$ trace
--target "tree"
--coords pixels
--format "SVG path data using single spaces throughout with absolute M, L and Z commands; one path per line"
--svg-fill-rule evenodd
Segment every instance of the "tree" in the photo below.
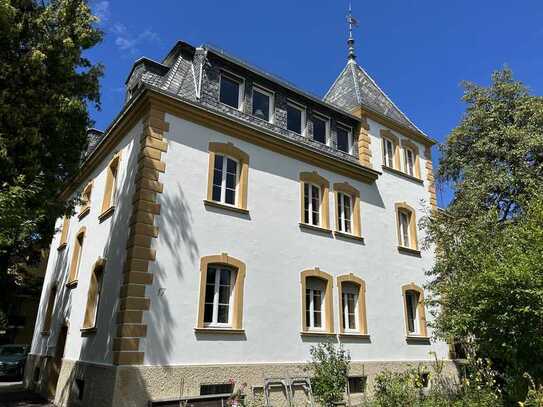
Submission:
M 457 338 L 479 356 L 489 359 L 502 375 L 503 386 L 510 401 L 521 400 L 527 384 L 521 375 L 528 371 L 539 383 L 543 378 L 543 251 L 543 98 L 531 95 L 523 84 L 514 80 L 510 70 L 505 69 L 493 74 L 491 87 L 486 88 L 470 83 L 466 84 L 464 99 L 468 105 L 466 115 L 452 132 L 443 147 L 438 176 L 440 184 L 450 183 L 454 190 L 454 198 L 446 209 L 434 213 L 423 221 L 427 234 L 426 245 L 436 247 L 436 263 L 428 273 L 431 278 L 429 303 L 433 308 L 435 333 L 443 339 Z
M 54 231 L 54 222 L 70 206 L 57 198 L 61 190 L 78 169 L 86 146 L 86 129 L 92 125 L 86 105 L 91 102 L 99 109 L 99 79 L 102 74 L 102 66 L 93 64 L 82 54 L 101 40 L 103 34 L 95 27 L 97 19 L 92 14 L 85 0 L 0 0 L 0 291 L 10 289 L 18 265 L 31 260 L 50 239 Z
M 347 382 L 347 377 L 350 364 L 350 356 L 348 352 L 344 350 L 342 346 L 336 348 L 332 343 L 321 343 L 316 346 L 312 346 L 310 350 L 312 358 L 309 368 L 312 374 L 312 390 L 315 398 L 325 406 L 332 406 L 336 403 L 343 401 Z

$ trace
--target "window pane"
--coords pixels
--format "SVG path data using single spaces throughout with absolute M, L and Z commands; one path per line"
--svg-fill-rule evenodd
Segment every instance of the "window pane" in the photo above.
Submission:
M 269 116 L 270 108 L 270 96 L 266 95 L 267 94 L 262 93 L 255 89 L 253 89 L 253 96 L 252 105 L 253 103 L 252 111 L 253 115 L 267 121 L 271 118 Z
M 312 216 L 312 224 L 318 226 L 320 223 L 320 218 L 319 214 L 320 208 L 320 192 L 319 188 L 313 185 L 311 187 L 311 192 L 312 198 L 311 196 Z
M 310 289 L 306 289 L 306 293 L 305 294 L 306 296 L 305 301 L 306 307 L 305 312 L 306 324 L 307 326 L 311 326 L 310 315 L 311 295 L 311 291 Z
M 227 173 L 230 174 L 234 174 L 234 176 L 237 172 L 237 163 L 236 161 L 229 158 L 227 160 Z
M 399 217 L 400 215 L 400 234 L 401 242 L 400 242 L 402 246 L 408 247 L 410 246 L 409 231 L 409 219 L 408 215 L 404 212 L 400 212 Z
M 229 321 L 229 306 L 227 305 L 219 305 L 218 310 L 218 317 L 217 322 L 220 323 L 228 323 Z
M 319 290 L 313 290 L 313 299 L 314 321 L 314 327 L 318 328 L 322 327 L 321 314 L 322 301 L 321 298 L 321 291 Z
M 207 323 L 212 323 L 213 317 L 213 304 L 207 304 L 206 302 L 204 309 L 204 322 Z
M 406 170 L 409 175 L 413 175 L 413 169 L 414 165 L 413 161 L 413 154 L 411 150 L 406 150 Z
M 342 203 L 343 197 L 341 193 L 337 193 L 337 217 L 338 215 L 337 223 L 339 226 L 339 230 L 342 231 L 343 231 L 343 215 L 342 211 L 343 205 Z
M 235 203 L 235 190 L 227 189 L 226 188 L 225 195 L 225 202 L 228 204 L 234 205 Z
M 350 196 L 343 194 L 342 193 L 343 201 L 343 208 L 344 224 L 344 228 L 346 233 L 351 233 L 351 200 Z
M 415 331 L 416 307 L 416 298 L 414 293 L 410 292 L 406 293 L 406 301 L 408 325 L 408 330 L 410 333 L 414 333 Z
M 221 271 L 220 278 L 220 284 L 230 286 L 231 282 L 230 271 L 226 269 L 222 269 Z
M 347 153 L 350 153 L 349 139 L 349 134 L 347 130 L 343 128 L 339 127 L 337 129 L 337 149 L 341 151 L 343 151 Z
M 302 134 L 302 111 L 290 105 L 287 105 L 287 129 L 293 131 L 299 134 Z
M 386 165 L 391 168 L 393 167 L 393 145 L 391 141 L 387 139 L 385 139 L 385 165 Z
M 326 121 L 321 119 L 317 117 L 313 117 L 313 139 L 321 143 L 326 144 Z
M 314 327 L 317 328 L 321 328 L 322 326 L 321 312 L 319 311 L 315 311 L 314 314 Z
M 220 94 L 220 101 L 226 104 L 235 108 L 239 108 L 239 83 L 226 77 L 227 76 L 221 75 Z
M 309 223 L 309 198 L 310 200 L 309 193 L 309 184 L 305 183 L 304 184 L 304 198 L 303 196 L 304 202 L 304 223 L 310 224 Z

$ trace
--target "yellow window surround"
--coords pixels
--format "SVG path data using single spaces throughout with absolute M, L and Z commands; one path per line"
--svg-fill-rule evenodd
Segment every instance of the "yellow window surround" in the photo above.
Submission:
M 66 215 L 65 215 L 63 219 L 63 223 L 61 231 L 60 241 L 59 245 L 57 249 L 60 250 L 64 249 L 67 245 L 67 241 L 69 229 L 70 218 Z
M 343 302 L 343 284 L 350 283 L 354 285 L 358 288 L 358 297 L 357 301 L 358 311 L 358 330 L 357 334 L 362 335 L 368 335 L 367 327 L 366 306 L 365 296 L 366 288 L 365 282 L 360 278 L 351 273 L 346 275 L 337 276 L 339 314 L 340 318 L 339 331 L 340 335 L 345 334 L 344 327 L 343 329 L 344 323 Z
M 319 227 L 328 230 L 330 229 L 329 216 L 329 182 L 315 171 L 311 172 L 301 172 L 299 176 L 300 182 L 300 206 L 301 210 L 300 215 L 300 224 L 306 224 L 304 220 L 304 201 L 305 199 L 304 184 L 312 184 L 317 186 L 321 189 L 321 194 L 320 198 L 321 202 L 320 213 L 320 223 Z
M 118 175 L 121 156 L 121 152 L 116 153 L 107 167 L 106 181 L 101 211 L 99 218 L 103 219 L 112 213 L 117 203 Z
M 417 230 L 416 213 L 414 209 L 409 205 L 405 202 L 400 202 L 395 204 L 395 212 L 397 228 L 398 247 L 410 249 L 414 251 L 419 251 L 418 245 Z M 402 243 L 402 235 L 400 217 L 400 213 L 405 213 L 409 221 L 409 247 Z
M 84 317 L 83 330 L 88 330 L 96 328 L 96 319 L 102 288 L 103 273 L 104 273 L 106 261 L 102 258 L 98 258 L 93 267 L 87 296 L 87 300 Z
M 72 256 L 68 277 L 67 286 L 71 287 L 75 287 L 78 281 L 78 277 L 79 267 L 81 259 L 81 254 L 83 247 L 86 231 L 86 227 L 81 227 L 76 235 L 75 240 L 73 247 L 73 251 Z
M 81 206 L 80 211 L 77 218 L 81 219 L 85 216 L 90 212 L 91 204 L 91 198 L 93 186 L 93 180 L 86 185 L 81 195 Z
M 302 314 L 301 318 L 302 324 L 302 334 L 316 334 L 320 333 L 330 335 L 334 335 L 333 304 L 333 277 L 329 274 L 321 270 L 317 267 L 305 270 L 301 272 L 301 310 Z M 324 307 L 323 307 L 325 315 L 323 316 L 324 326 L 323 332 L 315 331 L 311 331 L 309 327 L 309 321 L 306 320 L 306 309 L 307 305 L 306 300 L 306 295 L 307 279 L 312 277 L 322 280 L 325 284 L 324 303 Z
M 424 296 L 424 290 L 413 282 L 402 286 L 402 293 L 404 310 L 405 328 L 407 337 L 417 337 L 426 338 L 428 337 L 426 317 L 425 311 Z M 412 292 L 416 293 L 418 297 L 417 310 L 417 317 L 419 325 L 418 333 L 419 334 L 415 335 L 409 332 L 408 320 L 407 301 L 406 296 L 408 292 Z
M 391 141 L 393 145 L 393 165 L 392 169 L 401 170 L 400 149 L 399 143 L 399 139 L 391 130 L 385 129 L 381 129 L 380 133 L 382 141 L 382 147 L 383 167 L 389 167 L 386 162 L 385 157 L 385 138 Z
M 355 188 L 346 182 L 341 183 L 334 183 L 333 185 L 335 200 L 335 216 L 336 232 L 345 233 L 341 231 L 339 223 L 339 200 L 338 193 L 340 192 L 345 194 L 351 197 L 352 225 L 352 235 L 359 237 L 361 237 L 361 225 L 360 202 L 360 192 Z

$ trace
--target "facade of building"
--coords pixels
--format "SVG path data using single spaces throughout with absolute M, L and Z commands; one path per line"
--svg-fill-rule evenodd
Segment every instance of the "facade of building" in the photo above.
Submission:
M 376 373 L 384 368 L 401 369 L 443 358 L 446 368 L 454 371 L 446 343 L 431 340 L 423 298 L 424 271 L 431 266 L 434 254 L 421 248 L 422 235 L 416 223 L 436 206 L 431 156 L 432 140 L 416 127 L 388 98 L 351 55 L 346 66 L 322 100 L 211 46 L 195 47 L 179 41 L 161 63 L 143 58 L 136 62 L 127 80 L 126 105 L 104 134 L 93 133 L 93 151 L 87 156 L 80 172 L 65 190 L 64 197 L 81 196 L 76 215 L 59 220 L 52 246 L 26 376 L 26 386 L 54 397 L 58 405 L 145 406 L 149 400 L 176 399 L 230 391 L 228 381 L 247 382 L 251 391 L 260 392 L 266 378 L 304 376 L 311 346 L 321 342 L 342 343 L 352 356 L 351 394 L 363 392 L 366 378 L 369 392 Z

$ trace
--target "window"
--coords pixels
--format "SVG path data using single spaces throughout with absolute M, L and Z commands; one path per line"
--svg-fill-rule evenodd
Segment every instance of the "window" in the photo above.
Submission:
M 242 330 L 243 302 L 243 289 L 246 269 L 244 263 L 224 253 L 220 255 L 205 256 L 201 259 L 200 272 L 200 294 L 197 330 L 215 329 L 228 330 Z
M 340 334 L 344 334 L 367 335 L 366 309 L 365 302 L 365 282 L 360 278 L 351 273 L 351 274 L 339 276 L 337 278 L 339 300 L 340 324 Z
M 81 254 L 85 237 L 86 228 L 82 227 L 77 234 L 73 248 L 73 251 L 70 268 L 68 277 L 67 286 L 71 287 L 75 287 L 77 284 L 78 275 L 81 258 Z
M 238 184 L 238 164 L 236 160 L 226 156 L 217 154 L 215 157 L 213 176 L 213 185 L 212 200 L 218 202 L 234 205 L 236 204 L 236 192 Z
M 54 284 L 50 287 L 49 292 L 44 320 L 41 333 L 44 335 L 49 334 L 51 327 L 53 310 L 57 292 L 57 286 L 58 285 Z
M 248 176 L 249 156 L 244 152 L 237 148 L 231 143 L 217 143 L 213 142 L 208 145 L 210 153 L 208 183 L 207 199 L 206 203 L 216 203 L 234 207 L 245 210 L 247 209 L 247 196 Z
M 93 268 L 88 292 L 87 301 L 84 318 L 83 329 L 91 329 L 96 327 L 96 318 L 101 296 L 103 275 L 105 265 L 105 261 L 103 258 L 99 258 L 96 262 Z
M 234 78 L 233 76 L 227 75 L 223 73 L 220 77 L 220 102 L 230 106 L 236 109 L 241 109 L 242 105 L 241 102 L 243 98 L 243 91 L 242 80 Z
M 62 250 L 63 249 L 67 246 L 67 243 L 69 228 L 70 219 L 66 214 L 63 219 L 63 222 L 61 232 L 60 241 L 59 245 L 58 250 Z
M 337 149 L 346 153 L 352 154 L 352 135 L 350 130 L 342 126 L 338 126 L 336 130 L 337 142 Z
M 253 87 L 252 106 L 252 114 L 257 117 L 268 122 L 271 122 L 273 117 L 273 98 L 272 93 L 269 92 L 257 87 Z
M 228 326 L 231 322 L 231 310 L 232 294 L 235 277 L 235 271 L 228 267 L 213 265 L 209 265 L 207 271 L 205 297 L 204 322 L 205 326 Z
M 79 215 L 78 214 L 79 219 L 81 219 L 90 212 L 91 196 L 92 192 L 93 184 L 91 181 L 84 189 L 81 195 L 81 207 Z
M 348 377 L 348 386 L 349 394 L 361 394 L 365 392 L 366 385 L 367 381 L 367 377 L 365 376 L 352 376 Z
M 335 215 L 336 213 L 336 232 L 343 234 L 347 234 L 359 237 L 361 236 L 360 223 L 360 192 L 345 181 L 344 183 L 336 183 L 333 185 L 335 194 L 336 202 Z
M 118 195 L 118 176 L 120 157 L 120 153 L 117 153 L 113 158 L 107 168 L 106 183 L 103 202 L 102 207 L 102 214 L 99 216 L 102 218 L 110 214 L 114 209 L 117 203 Z
M 287 129 L 296 133 L 302 135 L 304 134 L 305 126 L 305 110 L 298 106 L 288 102 L 287 107 Z
M 304 183 L 304 223 L 313 225 L 320 226 L 321 193 L 321 191 L 319 187 L 313 184 L 308 183 Z
M 413 150 L 409 148 L 405 148 L 404 150 L 405 156 L 404 158 L 405 162 L 405 171 L 408 175 L 415 176 L 414 168 L 415 164 L 415 156 Z
M 328 274 L 316 268 L 314 269 L 306 270 L 301 273 L 302 297 L 302 333 L 313 332 L 334 333 L 333 318 L 332 289 L 332 277 Z
M 204 396 L 205 395 L 229 394 L 232 394 L 234 390 L 234 383 L 221 383 L 219 384 L 200 384 L 200 395 Z
M 324 118 L 319 115 L 314 115 L 312 120 L 313 124 L 313 139 L 323 144 L 327 144 L 328 137 L 330 124 L 329 120 Z
M 398 243 L 400 248 L 406 248 L 414 250 L 418 250 L 418 244 L 416 232 L 417 225 L 416 227 L 415 213 L 414 209 L 405 203 L 398 203 L 395 205 L 397 214 Z
M 427 337 L 427 332 L 425 314 L 425 310 L 423 298 L 423 290 L 413 283 L 401 287 L 402 289 L 404 300 L 404 306 L 406 329 L 407 336 L 412 336 Z
M 386 138 L 383 139 L 384 153 L 384 163 L 387 167 L 394 168 L 394 145 L 392 141 Z

